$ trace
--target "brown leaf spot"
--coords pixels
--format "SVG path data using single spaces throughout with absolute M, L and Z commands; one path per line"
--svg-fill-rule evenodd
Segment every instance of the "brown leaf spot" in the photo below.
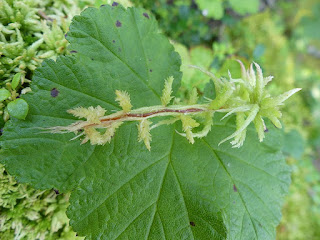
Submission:
M 54 87 L 51 91 L 51 96 L 53 97 L 57 97 L 59 95 L 59 91 L 55 88 Z
M 152 72 L 154 70 L 150 69 L 149 72 Z
M 115 40 L 111 41 L 114 43 L 115 43 Z
M 192 221 L 191 220 L 190 225 L 194 227 L 195 225 L 196 224 Z
M 237 192 L 238 190 L 236 186 L 235 185 L 234 183 L 233 188 L 234 192 Z
M 148 19 L 150 18 L 148 14 L 149 13 L 142 13 L 144 14 L 142 15 Z
M 116 22 L 116 27 L 121 27 L 122 25 L 122 24 L 118 19 Z

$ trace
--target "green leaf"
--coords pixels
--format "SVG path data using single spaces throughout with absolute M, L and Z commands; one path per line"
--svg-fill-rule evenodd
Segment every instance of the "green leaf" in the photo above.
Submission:
M 228 145 L 218 148 L 219 136 L 234 131 L 234 127 L 227 124 L 214 126 L 209 136 L 191 145 L 171 129 L 162 129 L 155 133 L 157 143 L 149 156 L 136 145 L 124 146 L 103 161 L 97 160 L 100 156 L 94 156 L 94 160 L 87 168 L 88 175 L 71 198 L 71 206 L 68 213 L 76 230 L 92 239 L 96 239 L 101 234 L 107 239 L 127 239 L 130 235 L 137 239 L 225 239 L 226 230 L 230 239 L 275 239 L 275 227 L 280 221 L 281 200 L 288 186 L 289 178 L 289 173 L 282 156 L 278 150 L 273 147 L 274 143 L 279 143 L 277 134 L 271 136 L 266 143 L 260 144 L 253 139 L 256 137 L 251 128 L 248 141 L 251 145 L 246 144 L 241 150 L 231 149 Z M 225 231 L 219 220 L 221 213 L 224 217 Z M 121 158 L 122 149 L 126 149 L 128 158 Z M 137 134 L 133 134 L 133 139 L 125 142 L 130 142 L 135 140 Z M 110 154 L 101 150 L 100 155 Z M 111 172 L 107 166 L 115 166 Z M 166 139 L 169 144 L 165 144 L 162 139 Z M 115 141 L 122 141 L 116 137 Z M 162 137 L 160 131 L 165 133 Z
M 238 56 L 233 56 L 226 59 L 223 64 L 219 70 L 216 74 L 216 76 L 220 77 L 221 76 L 228 78 L 230 77 L 228 76 L 227 75 L 227 74 L 229 70 L 231 74 L 234 79 L 242 77 L 241 76 L 241 70 L 239 67 L 239 63 L 235 60 L 240 60 L 245 64 L 243 65 L 248 66 L 249 64 L 248 60 L 242 57 Z
M 208 98 L 213 100 L 214 99 L 216 98 L 216 92 L 214 83 L 211 79 L 208 83 L 206 83 L 204 90 L 202 100 L 201 98 L 202 102 L 206 102 Z
M 74 18 L 68 34 L 71 44 L 70 48 L 76 51 L 77 58 L 68 56 L 58 58 L 56 62 L 52 60 L 47 60 L 35 71 L 31 87 L 33 92 L 24 96 L 30 106 L 30 112 L 27 121 L 16 122 L 12 121 L 8 124 L 7 135 L 12 128 L 24 126 L 23 136 L 34 135 L 39 143 L 39 149 L 44 149 L 33 158 L 30 168 L 46 168 L 46 163 L 38 165 L 42 158 L 52 159 L 56 164 L 46 179 L 42 179 L 38 174 L 24 175 L 20 182 L 29 182 L 42 189 L 54 187 L 63 191 L 71 190 L 73 186 L 83 176 L 75 168 L 81 155 L 88 156 L 95 148 L 91 146 L 82 147 L 77 141 L 69 141 L 72 135 L 62 135 L 44 134 L 33 127 L 46 127 L 71 124 L 75 118 L 66 111 L 77 106 L 87 107 L 100 105 L 109 111 L 119 110 L 119 106 L 115 101 L 115 90 L 126 90 L 131 96 L 131 102 L 134 108 L 162 103 L 160 98 L 165 78 L 172 75 L 175 79 L 172 90 L 176 91 L 182 74 L 179 72 L 180 62 L 179 56 L 166 38 L 158 33 L 157 25 L 153 16 L 145 17 L 145 10 L 132 8 L 125 10 L 120 5 L 113 7 L 106 5 L 99 9 L 89 8 L 80 15 Z M 64 150 L 58 152 L 54 149 L 47 149 L 52 143 Z M 66 182 L 56 179 L 56 170 L 61 174 L 61 178 L 67 180 Z M 24 154 L 32 154 L 32 149 L 21 150 Z M 79 153 L 79 159 L 73 159 L 75 151 Z M 117 21 L 122 21 L 122 27 L 115 26 Z M 12 129 L 15 140 L 20 140 Z M 85 36 L 90 45 L 82 41 Z M 117 54 L 118 45 L 123 49 Z M 68 166 L 60 169 L 66 162 Z M 160 49 L 161 55 L 155 50 Z M 97 38 L 104 35 L 107 37 Z M 147 33 L 142 37 L 143 32 Z
M 212 50 L 204 46 L 199 45 L 199 46 L 191 48 L 190 51 L 187 48 L 180 44 L 174 44 L 175 48 L 182 58 L 182 67 L 181 67 L 183 71 L 182 86 L 192 90 L 193 87 L 197 87 L 201 89 L 204 89 L 205 84 L 209 81 L 209 77 L 201 72 L 200 70 L 192 68 L 188 65 L 195 65 L 202 68 L 206 70 L 210 70 L 210 66 L 213 60 L 213 54 Z
M 23 99 L 19 98 L 9 103 L 7 106 L 8 111 L 10 116 L 19 119 L 25 119 L 28 113 L 29 107 L 27 102 Z
M 168 41 L 163 35 L 158 34 L 156 20 L 143 9 L 130 8 L 126 11 L 122 6 L 118 5 L 112 7 L 105 5 L 98 10 L 90 7 L 79 16 L 74 16 L 67 38 L 70 43 L 70 51 L 76 51 L 90 72 L 96 72 L 101 78 L 106 79 L 100 87 L 110 90 L 112 93 L 107 96 L 109 102 L 114 102 L 114 90 L 126 90 L 130 95 L 135 108 L 142 106 L 161 104 L 160 98 L 164 84 L 164 80 L 171 75 L 176 79 L 173 84 L 174 93 L 179 86 L 181 75 L 179 71 L 180 65 L 180 58 Z M 139 89 L 139 94 L 135 95 L 130 93 Z
M 284 145 L 282 150 L 286 155 L 291 156 L 297 159 L 299 159 L 301 158 L 305 148 L 305 141 L 301 135 L 297 130 L 291 130 L 291 131 L 285 134 L 284 137 Z
M 16 73 L 18 74 L 15 74 L 11 83 L 11 86 L 13 90 L 15 90 L 19 83 L 21 79 L 21 73 Z
M 153 139 L 151 152 L 147 150 L 142 142 L 137 142 L 138 134 L 135 123 L 126 123 L 121 126 L 110 143 L 103 146 L 93 146 L 88 143 L 81 145 L 79 140 L 70 141 L 74 134 L 57 134 L 43 133 L 40 128 L 70 125 L 75 119 L 65 111 L 78 106 L 101 106 L 110 112 L 119 108 L 114 99 L 116 89 L 129 91 L 134 108 L 161 103 L 159 96 L 167 76 L 174 75 L 177 89 L 181 76 L 179 71 L 180 61 L 167 39 L 159 34 L 153 16 L 145 17 L 143 9 L 130 8 L 125 11 L 120 5 L 113 7 L 107 6 L 96 9 L 90 8 L 74 19 L 68 34 L 72 50 L 77 51 L 76 57 L 59 57 L 56 62 L 47 59 L 35 72 L 31 87 L 33 91 L 25 96 L 30 106 L 30 113 L 25 121 L 13 119 L 6 124 L 1 140 L 1 159 L 10 173 L 15 175 L 20 182 L 27 182 L 40 189 L 55 188 L 63 192 L 72 191 L 68 213 L 74 230 L 90 239 L 275 239 L 275 228 L 280 221 L 282 200 L 290 181 L 288 168 L 280 151 L 280 132 L 271 128 L 262 144 L 257 141 L 255 130 L 249 129 L 245 145 L 239 149 L 232 149 L 229 144 L 217 145 L 220 140 L 235 131 L 234 120 L 220 122 L 217 114 L 213 128 L 207 137 L 196 141 L 192 146 L 187 140 L 175 132 L 182 126 L 163 126 L 152 130 Z
M 258 0 L 241 0 L 243 1 L 235 0 L 229 0 L 229 2 L 234 11 L 242 15 L 248 14 L 252 14 L 258 12 L 259 9 L 259 5 L 260 1 Z
M 11 95 L 10 91 L 6 90 L 8 89 L 2 88 L 0 90 L 0 102 L 1 102 L 9 98 Z
M 213 61 L 213 54 L 212 49 L 204 47 L 205 46 L 199 46 L 195 47 L 190 50 L 191 64 L 194 65 L 198 66 L 206 70 L 210 70 L 210 66 Z M 209 82 L 209 77 L 197 69 L 193 69 L 194 73 L 190 81 L 190 86 L 195 86 L 201 88 L 199 89 L 203 89 L 206 83 Z
M 182 62 L 181 69 L 183 72 L 183 76 L 181 82 L 181 86 L 184 87 L 190 88 L 194 87 L 190 84 L 191 80 L 192 77 L 194 73 L 194 69 L 189 67 L 190 64 L 191 66 L 191 60 L 190 56 L 189 51 L 183 44 L 178 43 L 174 43 L 175 51 L 177 51 L 181 57 Z
M 223 1 L 221 0 L 197 0 L 197 3 L 200 9 L 209 17 L 215 18 L 216 19 L 220 19 L 222 18 L 224 14 Z

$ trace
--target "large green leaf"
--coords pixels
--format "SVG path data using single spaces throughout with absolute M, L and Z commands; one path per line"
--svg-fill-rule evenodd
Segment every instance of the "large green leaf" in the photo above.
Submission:
M 279 134 L 271 132 L 266 141 L 261 144 L 256 141 L 253 129 L 251 129 L 246 143 L 242 149 L 232 149 L 227 145 L 217 147 L 220 138 L 234 131 L 234 127 L 225 122 L 214 126 L 211 132 L 205 139 L 197 141 L 194 145 L 190 145 L 185 139 L 175 133 L 174 129 L 165 127 L 154 133 L 153 149 L 149 154 L 136 141 L 137 133 L 128 126 L 115 137 L 114 144 L 118 147 L 112 151 L 105 147 L 98 147 L 90 159 L 90 163 L 86 167 L 86 178 L 81 183 L 78 189 L 72 194 L 69 212 L 71 223 L 75 230 L 96 240 L 101 236 L 105 239 L 131 239 L 153 239 L 226 239 L 224 229 L 219 220 L 221 212 L 229 239 L 275 239 L 275 228 L 280 220 L 281 200 L 288 187 L 289 172 L 279 151 L 275 146 L 279 144 Z M 124 137 L 130 131 L 130 139 Z
M 218 145 L 219 141 L 236 129 L 232 119 L 221 122 L 217 119 L 210 134 L 193 145 L 174 131 L 181 126 L 162 126 L 152 131 L 153 138 L 151 153 L 137 140 L 137 129 L 134 123 L 127 123 L 120 127 L 111 143 L 103 146 L 93 146 L 88 143 L 81 145 L 79 140 L 69 141 L 74 135 L 69 133 L 65 135 L 42 133 L 39 127 L 47 127 L 71 124 L 75 119 L 65 111 L 78 105 L 84 107 L 101 105 L 110 112 L 118 108 L 114 93 L 115 89 L 126 90 L 130 93 L 134 107 L 146 106 L 160 103 L 159 97 L 166 77 L 173 75 L 176 80 L 175 90 L 181 77 L 179 70 L 180 60 L 166 38 L 159 34 L 154 18 L 141 9 L 130 8 L 126 10 L 116 3 L 114 7 L 106 6 L 96 9 L 88 9 L 73 20 L 68 37 L 72 50 L 77 52 L 74 57 L 61 57 L 55 62 L 51 60 L 45 62 L 35 73 L 32 85 L 33 92 L 25 96 L 31 109 L 25 121 L 14 119 L 7 123 L 1 141 L 1 159 L 10 173 L 16 176 L 20 182 L 27 182 L 38 188 L 56 188 L 62 191 L 72 191 L 68 213 L 73 227 L 80 235 L 85 235 L 90 239 L 275 239 L 275 226 L 279 223 L 282 198 L 288 187 L 290 174 L 280 151 L 280 132 L 271 128 L 265 141 L 261 143 L 257 142 L 254 130 L 249 129 L 246 142 L 241 149 L 233 149 L 227 144 Z
M 112 7 L 106 5 L 99 9 L 89 8 L 74 19 L 68 34 L 72 50 L 77 52 L 75 57 L 64 57 L 58 58 L 57 62 L 50 60 L 44 62 L 42 67 L 35 71 L 32 88 L 33 92 L 25 97 L 30 105 L 30 112 L 26 122 L 9 122 L 5 131 L 3 147 L 21 145 L 11 150 L 15 153 L 3 159 L 9 163 L 7 167 L 18 176 L 21 182 L 30 182 L 38 188 L 58 188 L 63 191 L 73 189 L 74 179 L 80 179 L 84 176 L 77 167 L 86 157 L 91 155 L 94 146 L 81 147 L 77 142 L 68 142 L 72 135 L 63 136 L 39 133 L 42 132 L 34 127 L 46 127 L 70 124 L 74 118 L 65 111 L 76 106 L 83 106 L 100 105 L 109 111 L 119 108 L 115 101 L 115 90 L 127 90 L 131 95 L 131 100 L 134 107 L 148 106 L 154 104 L 161 104 L 160 96 L 164 83 L 164 79 L 172 75 L 176 78 L 174 90 L 176 90 L 180 82 L 181 75 L 179 71 L 180 63 L 179 56 L 166 38 L 158 33 L 157 25 L 155 19 L 143 10 L 134 8 L 126 10 L 119 5 Z M 20 160 L 15 158 L 14 154 L 21 156 L 26 160 L 24 168 Z M 46 173 L 46 177 L 42 177 L 43 169 L 49 169 L 50 165 L 50 173 Z M 121 27 L 117 27 L 117 21 L 121 22 Z M 58 172 L 60 176 L 59 179 L 54 178 Z M 56 148 L 51 148 L 51 144 L 55 144 Z M 25 171 L 27 167 L 33 169 Z M 37 141 L 37 146 L 32 142 Z
M 67 35 L 67 39 L 71 43 L 70 48 L 71 52 L 77 52 L 76 54 L 86 66 L 93 76 L 103 79 L 101 87 L 112 94 L 108 94 L 107 98 L 109 102 L 114 102 L 114 90 L 125 90 L 129 92 L 137 91 L 140 94 L 130 94 L 135 107 L 158 104 L 165 78 L 169 76 L 173 75 L 176 80 L 174 84 L 175 91 L 180 83 L 181 73 L 179 72 L 180 64 L 180 59 L 178 54 L 173 49 L 166 38 L 158 33 L 157 23 L 153 16 L 148 14 L 144 9 L 131 8 L 125 11 L 122 6 L 114 4 L 114 8 L 108 5 L 102 6 L 99 10 L 92 8 L 87 9 L 79 16 L 75 16 L 70 27 L 70 31 Z M 98 81 L 92 81 L 93 86 Z
M 235 0 L 229 0 L 229 2 L 233 10 L 242 15 L 247 14 L 252 14 L 258 12 L 259 8 L 260 1 L 258 0 L 241 0 L 243 1 Z

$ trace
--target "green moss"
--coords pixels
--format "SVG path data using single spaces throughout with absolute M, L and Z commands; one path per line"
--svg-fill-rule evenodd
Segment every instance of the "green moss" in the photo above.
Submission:
M 51 58 L 55 59 L 59 54 L 69 54 L 67 47 L 68 43 L 65 36 L 73 16 L 80 13 L 82 8 L 87 5 L 94 3 L 94 0 L 81 1 L 61 0 L 56 1 L 50 0 L 0 0 L 0 20 L 1 18 L 0 28 L 0 88 L 5 88 L 10 91 L 12 96 L 4 101 L 0 102 L 0 113 L 5 122 L 9 117 L 6 107 L 9 102 L 13 100 L 21 93 L 26 93 L 22 89 L 27 87 L 32 77 L 33 72 L 41 63 L 46 58 Z M 21 73 L 19 84 L 16 89 L 12 89 L 11 83 L 16 73 Z
M 54 190 L 48 191 L 42 191 L 36 190 L 25 184 L 20 184 L 16 182 L 14 178 L 7 173 L 2 165 L 0 165 L 0 238 L 5 240 L 8 239 L 28 239 L 32 240 L 37 239 L 79 239 L 69 226 L 69 220 L 65 214 L 68 204 L 69 194 L 56 194 Z
M 42 60 L 46 58 L 51 58 L 55 59 L 59 54 L 69 54 L 67 48 L 68 43 L 65 39 L 65 34 L 73 16 L 79 13 L 84 6 L 93 1 L 75 1 L 29 0 L 0 0 L 0 88 L 5 89 L 10 92 L 10 97 L 3 99 L 0 103 L 0 115 L 2 115 L 0 123 L 0 129 L 9 117 L 6 105 L 18 96 L 29 91 L 28 87 L 31 80 L 34 69 L 41 64 Z M 58 195 L 53 191 L 37 191 L 27 185 L 17 183 L 5 170 L 3 166 L 0 166 L 0 239 L 8 240 L 15 239 L 76 239 L 76 235 L 68 225 L 68 219 L 65 213 L 68 205 L 68 195 Z M 16 77 L 12 86 L 12 81 L 15 75 Z M 18 75 L 15 73 L 22 73 Z
M 292 158 L 289 159 L 289 164 L 293 167 L 292 182 L 283 211 L 283 217 L 281 223 L 278 227 L 278 239 L 283 240 L 317 239 L 320 235 L 320 190 L 319 186 L 320 177 L 319 172 L 315 169 L 311 160 L 305 157 L 300 160 L 296 160 Z

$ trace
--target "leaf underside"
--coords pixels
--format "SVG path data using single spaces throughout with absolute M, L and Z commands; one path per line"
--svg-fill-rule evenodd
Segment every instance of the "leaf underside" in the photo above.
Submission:
M 280 132 L 271 128 L 264 143 L 257 142 L 255 132 L 250 128 L 243 148 L 233 149 L 227 144 L 218 145 L 219 141 L 235 130 L 233 119 L 222 121 L 215 119 L 215 124 L 207 137 L 197 140 L 193 146 L 174 131 L 181 126 L 162 126 L 152 131 L 151 153 L 139 141 L 135 123 L 127 123 L 120 127 L 111 143 L 103 146 L 81 145 L 79 140 L 69 141 L 75 134 L 43 134 L 39 128 L 70 124 L 76 119 L 65 111 L 78 106 L 86 107 L 99 105 L 111 112 L 120 109 L 115 101 L 115 90 L 125 90 L 130 94 L 134 108 L 161 104 L 160 97 L 165 77 L 174 76 L 174 92 L 178 88 L 181 77 L 179 57 L 167 39 L 159 33 L 155 19 L 142 9 L 130 8 L 126 10 L 119 6 L 104 6 L 99 9 L 89 8 L 73 20 L 67 38 L 70 42 L 70 50 L 75 52 L 73 57 L 59 57 L 56 62 L 48 59 L 35 73 L 31 87 L 33 91 L 24 97 L 31 109 L 26 121 L 10 120 L 6 125 L 1 141 L 1 159 L 10 173 L 17 177 L 20 182 L 31 183 L 34 187 L 42 189 L 55 188 L 63 192 L 72 191 L 68 213 L 74 230 L 90 239 L 275 239 L 275 228 L 280 220 L 281 203 L 290 181 L 290 173 L 280 151 Z

